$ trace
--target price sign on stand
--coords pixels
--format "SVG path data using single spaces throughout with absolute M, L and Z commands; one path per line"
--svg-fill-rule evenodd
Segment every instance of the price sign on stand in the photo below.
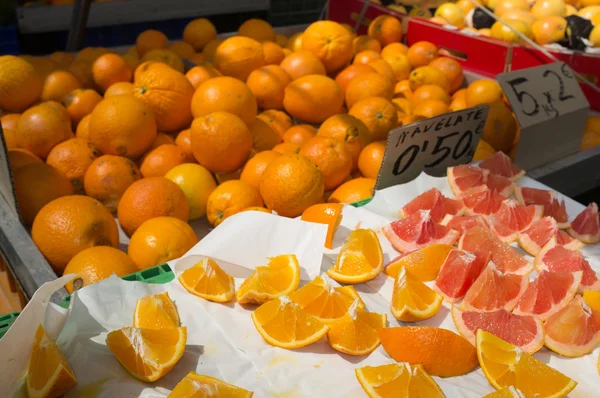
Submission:
M 6 144 L 4 137 L 4 133 L 0 124 L 0 193 L 5 199 L 12 211 L 17 215 L 19 215 L 14 187 L 10 171 L 10 166 Z
M 488 106 L 479 106 L 428 119 L 394 129 L 389 133 L 384 156 L 377 180 L 376 189 L 378 190 L 413 180 L 424 170 L 430 175 L 439 176 L 445 175 L 447 167 L 470 162 L 481 137 L 487 117 Z
M 556 63 L 499 74 L 497 79 L 510 103 L 520 126 L 521 130 L 515 161 L 523 169 L 535 168 L 579 151 L 587 116 L 589 112 L 589 105 L 570 67 L 566 63 L 556 62 Z

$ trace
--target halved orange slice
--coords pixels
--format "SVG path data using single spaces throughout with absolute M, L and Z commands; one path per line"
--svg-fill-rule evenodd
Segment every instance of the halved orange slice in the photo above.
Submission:
M 421 365 L 414 365 L 404 362 L 391 364 L 372 367 L 366 366 L 355 370 L 356 377 L 366 394 L 371 398 L 408 398 L 413 397 L 442 398 L 445 396 L 439 386 L 431 376 L 427 374 Z
M 77 380 L 72 369 L 63 353 L 54 341 L 49 337 L 41 324 L 40 324 L 35 334 L 26 379 L 27 396 L 33 398 L 58 397 L 64 395 L 78 384 Z
M 269 259 L 268 265 L 264 266 L 258 266 L 251 276 L 244 280 L 236 293 L 236 298 L 239 303 L 253 303 L 262 304 L 279 296 L 288 294 L 296 290 L 300 282 L 300 267 L 297 259 L 294 254 L 284 254 Z
M 174 388 L 167 398 L 253 398 L 253 392 L 244 389 L 209 376 L 198 374 L 191 370 Z
M 134 316 L 134 328 L 160 329 L 175 328 L 180 326 L 181 324 L 178 312 L 174 303 L 170 298 L 168 292 L 159 294 L 146 296 L 137 300 Z
M 324 203 L 322 204 L 318 204 L 308 207 L 302 214 L 301 219 L 305 221 L 323 224 L 327 225 L 328 227 L 325 244 L 325 247 L 331 249 L 334 236 L 342 220 L 342 214 L 343 204 L 337 203 Z
M 412 276 L 422 281 L 430 281 L 435 280 L 443 263 L 452 249 L 452 245 L 442 244 L 433 244 L 431 245 L 406 255 L 402 255 L 390 262 L 386 267 L 384 271 L 389 277 L 396 278 L 401 268 L 408 270 Z
M 219 302 L 228 302 L 232 300 L 235 294 L 235 289 L 234 278 L 221 269 L 217 263 L 212 258 L 205 258 L 193 266 L 185 270 L 178 278 L 182 286 L 190 293 L 210 301 Z
M 512 386 L 511 386 L 498 390 L 492 393 L 486 395 L 482 398 L 526 398 L 526 397 L 521 391 L 516 388 Z
M 430 318 L 439 312 L 443 301 L 443 297 L 416 278 L 404 268 L 402 268 L 395 281 L 391 304 L 391 310 L 392 314 L 396 319 L 407 322 L 414 322 Z
M 372 313 L 360 308 L 356 300 L 348 310 L 347 314 L 330 324 L 330 329 L 327 334 L 328 341 L 331 347 L 338 351 L 351 355 L 359 356 L 369 354 L 375 350 L 381 343 L 378 332 L 382 328 L 386 326 L 388 317 L 384 314 Z
M 518 389 L 527 397 L 564 397 L 576 387 L 577 383 L 561 373 L 535 358 L 521 349 L 479 328 L 476 335 L 477 345 L 477 354 L 480 365 L 487 379 L 496 389 L 500 389 L 512 386 Z
M 277 347 L 291 349 L 303 347 L 311 344 L 321 339 L 329 331 L 329 326 L 321 322 L 314 317 L 303 310 L 287 296 L 283 295 L 276 298 L 258 307 L 251 315 L 253 323 L 261 336 L 269 343 Z
M 166 375 L 175 365 L 184 353 L 187 339 L 187 327 L 182 327 L 157 330 L 126 327 L 111 332 L 107 335 L 106 342 L 108 347 L 122 366 L 134 377 L 145 382 L 153 382 Z
M 333 267 L 326 272 L 333 279 L 341 283 L 356 284 L 372 280 L 380 274 L 383 268 L 383 252 L 378 238 L 374 231 L 370 229 L 358 229 L 351 232 L 341 250 Z

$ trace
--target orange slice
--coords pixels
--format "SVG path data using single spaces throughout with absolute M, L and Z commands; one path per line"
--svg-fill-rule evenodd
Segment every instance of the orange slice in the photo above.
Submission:
M 55 342 L 49 337 L 41 324 L 40 324 L 35 334 L 26 379 L 27 396 L 32 398 L 45 397 L 58 397 L 65 394 L 78 384 L 73 371 L 66 358 Z
M 191 370 L 175 387 L 172 392 L 168 395 L 168 398 L 253 398 L 253 392 L 252 392 L 209 376 L 198 374 Z
M 327 271 L 328 276 L 341 283 L 354 284 L 365 282 L 373 279 L 379 275 L 383 268 L 383 252 L 378 238 L 374 231 L 370 229 L 358 229 L 351 232 L 340 251 L 334 266 Z
M 350 286 L 346 287 L 333 287 L 329 278 L 326 274 L 322 274 L 309 283 L 289 295 L 290 299 L 300 306 L 302 309 L 322 322 L 328 323 L 342 317 L 346 314 L 358 295 L 355 289 Z M 364 308 L 364 304 L 360 300 L 359 307 Z M 353 293 L 348 289 L 352 289 Z
M 153 382 L 166 375 L 175 365 L 184 353 L 187 339 L 187 331 L 186 327 L 156 330 L 126 327 L 111 332 L 107 335 L 106 342 L 110 350 L 122 366 L 134 377 L 145 382 Z
M 373 367 L 367 366 L 361 368 L 355 369 L 355 373 L 358 380 L 366 394 L 371 398 L 408 398 L 413 397 L 442 398 L 445 396 L 439 386 L 431 376 L 427 374 L 421 365 L 412 365 L 408 363 L 397 363 Z
M 345 286 L 334 288 L 338 291 L 352 297 L 353 299 L 358 301 L 360 303 L 358 304 L 360 308 L 365 308 L 365 305 L 362 299 L 359 294 L 353 286 L 349 285 Z
M 410 272 L 412 276 L 422 281 L 431 281 L 436 279 L 440 269 L 445 260 L 452 249 L 452 245 L 442 244 L 433 244 L 424 248 L 406 255 L 401 256 L 396 259 L 391 261 L 386 267 L 384 271 L 388 276 L 395 278 L 398 274 L 400 269 L 404 268 Z
M 387 323 L 387 316 L 384 314 L 372 313 L 360 308 L 356 300 L 349 309 L 346 315 L 332 323 L 327 334 L 328 341 L 331 347 L 338 351 L 351 355 L 357 356 L 370 354 L 379 346 L 381 342 L 379 337 L 378 330 L 385 327 Z
M 391 310 L 392 314 L 396 319 L 407 322 L 413 322 L 431 318 L 439 312 L 444 298 L 408 272 L 402 267 L 395 281 L 391 304 Z
M 521 349 L 487 332 L 479 329 L 476 336 L 477 344 L 477 354 L 480 366 L 489 382 L 497 389 L 513 386 L 518 389 L 527 397 L 564 397 L 576 387 L 577 383 L 561 373 L 526 353 Z
M 281 295 L 288 294 L 297 289 L 300 281 L 300 267 L 296 256 L 292 254 L 286 254 L 270 258 L 267 266 L 258 266 L 251 276 L 244 280 L 236 293 L 236 298 L 239 303 L 255 303 L 260 304 L 265 303 Z
M 326 203 L 324 204 L 318 204 L 308 207 L 302 214 L 301 219 L 305 221 L 323 224 L 326 224 L 328 227 L 325 244 L 325 247 L 331 249 L 333 238 L 342 220 L 342 214 L 343 204 L 335 203 Z
M 175 328 L 180 326 L 181 324 L 178 312 L 174 303 L 170 298 L 168 292 L 160 294 L 146 296 L 137 300 L 134 316 L 134 328 L 161 329 Z
M 251 315 L 253 323 L 261 336 L 269 343 L 277 347 L 291 349 L 303 347 L 311 344 L 322 338 L 329 331 L 329 326 L 321 322 L 314 317 L 303 310 L 287 296 L 283 295 L 276 298 L 260 306 Z
M 215 261 L 209 258 L 205 258 L 193 266 L 185 270 L 177 279 L 188 292 L 207 300 L 217 302 L 228 302 L 232 300 L 235 294 L 235 286 L 233 277 L 223 271 Z
M 589 290 L 585 290 L 583 293 L 583 298 L 586 303 L 591 309 L 595 311 L 600 312 L 600 291 Z
M 526 398 L 526 396 L 516 388 L 512 386 L 508 386 L 510 387 L 504 388 L 502 389 L 486 395 L 482 398 Z

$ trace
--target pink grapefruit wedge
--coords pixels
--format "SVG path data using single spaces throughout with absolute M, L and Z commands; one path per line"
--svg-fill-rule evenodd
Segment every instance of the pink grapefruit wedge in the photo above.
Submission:
M 550 203 L 554 199 L 555 195 L 553 191 L 546 190 L 534 188 L 515 186 L 514 191 L 515 196 L 519 203 L 523 205 L 544 205 Z
M 490 173 L 504 177 L 514 181 L 522 177 L 525 173 L 525 171 L 517 167 L 507 155 L 500 151 L 498 151 L 493 155 L 479 164 L 479 167 L 490 171 Z
M 488 172 L 490 171 L 471 165 L 458 165 L 460 166 L 449 167 L 447 170 L 447 176 L 449 184 L 454 194 L 458 196 L 472 188 L 486 184 Z
M 514 183 L 509 179 L 498 175 L 492 174 L 488 174 L 485 184 L 489 190 L 498 192 L 502 195 L 507 197 L 513 194 L 514 190 Z
M 502 309 L 492 312 L 462 311 L 455 306 L 452 306 L 452 318 L 459 333 L 466 339 L 474 345 L 476 344 L 476 333 L 479 328 L 486 331 L 506 341 L 519 347 L 524 351 L 530 354 L 537 352 L 543 347 L 544 341 L 544 336 L 543 325 L 541 321 L 532 316 L 521 315 L 517 315 Z
M 503 201 L 498 211 L 493 214 L 494 219 L 515 232 L 520 232 L 525 230 L 542 218 L 543 212 L 543 207 L 538 205 L 519 205 L 515 200 L 508 199 Z
M 518 240 L 520 246 L 531 255 L 536 256 L 541 251 L 543 246 L 554 236 L 558 233 L 558 229 L 556 221 L 551 217 L 544 217 L 533 224 L 528 228 L 519 233 Z
M 449 253 L 441 267 L 434 285 L 436 289 L 445 300 L 451 303 L 454 303 L 463 298 L 466 293 L 480 274 L 487 262 L 470 253 L 456 249 L 452 249 Z
M 570 227 L 570 223 L 568 219 L 568 215 L 566 209 L 565 201 L 555 198 L 549 203 L 544 204 L 544 216 L 548 216 L 552 217 L 557 221 L 557 225 L 559 229 L 565 229 Z
M 576 216 L 567 232 L 573 237 L 584 243 L 596 243 L 600 242 L 600 220 L 597 203 L 592 203 Z
M 417 196 L 400 210 L 400 214 L 404 219 L 420 210 L 429 210 L 431 218 L 436 222 L 440 222 L 447 215 L 460 215 L 463 211 L 463 205 L 461 200 L 448 198 L 443 195 L 438 189 L 433 188 Z
M 479 215 L 464 216 L 453 215 L 447 214 L 441 222 L 441 224 L 459 232 L 461 237 L 467 230 L 478 225 L 489 229 L 489 225 L 483 216 Z
M 558 245 L 561 245 L 570 250 L 578 250 L 585 246 L 585 244 L 578 240 L 571 237 L 568 233 L 563 230 L 559 230 L 556 235 Z
M 487 216 L 496 212 L 500 209 L 503 201 L 508 198 L 495 191 L 491 191 L 485 186 L 478 186 L 464 193 L 461 198 L 465 207 L 465 213 L 469 215 L 478 215 L 476 214 Z
M 511 227 L 496 219 L 494 215 L 491 215 L 487 218 L 490 225 L 490 229 L 499 239 L 505 243 L 509 244 L 516 241 L 518 237 L 518 231 L 512 227 Z

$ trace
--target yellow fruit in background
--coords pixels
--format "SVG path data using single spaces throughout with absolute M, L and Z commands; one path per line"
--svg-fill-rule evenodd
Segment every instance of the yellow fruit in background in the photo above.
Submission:
M 411 10 L 408 14 L 408 16 L 415 17 L 423 18 L 424 19 L 428 19 L 432 17 L 432 15 L 428 8 L 423 8 L 419 7 L 415 7 L 411 9 Z
M 24 111 L 30 106 L 39 100 L 42 93 L 43 85 L 43 81 L 30 63 L 17 57 L 9 55 L 0 56 L 0 86 L 2 89 L 0 92 L 0 109 L 11 112 L 20 112 Z
M 189 219 L 194 220 L 203 217 L 206 213 L 206 207 L 209 195 L 217 186 L 213 176 L 207 169 L 202 166 L 197 164 L 186 163 L 177 166 L 168 171 L 165 175 L 166 178 L 172 181 L 180 187 L 184 193 L 190 206 L 190 214 Z
M 454 3 L 446 3 L 439 6 L 435 12 L 434 16 L 438 17 L 442 17 L 450 24 L 459 28 L 463 28 L 465 25 L 465 13 L 462 8 Z
M 468 87 L 466 93 L 466 103 L 468 107 L 472 107 L 483 104 L 490 104 L 494 102 L 501 101 L 503 97 L 503 90 L 497 81 L 488 79 L 482 79 L 472 82 Z
M 495 6 L 494 11 L 495 15 L 503 15 L 506 11 L 518 10 L 529 11 L 530 8 L 527 0 L 499 0 Z
M 482 139 L 481 138 L 476 148 L 475 154 L 474 155 L 472 161 L 482 161 L 487 159 L 496 153 L 496 150 L 489 144 L 484 140 Z
M 589 20 L 594 20 L 595 16 L 599 14 L 600 14 L 600 5 L 591 5 L 593 6 L 588 6 L 580 9 L 577 14 L 579 16 L 585 18 Z
M 483 36 L 487 37 L 491 37 L 491 29 L 487 28 L 483 28 L 476 31 Z
M 600 25 L 596 25 L 590 34 L 590 35 L 588 39 L 593 47 L 600 47 Z
M 482 138 L 498 151 L 508 152 L 511 148 L 516 134 L 518 125 L 514 116 L 510 109 L 502 102 L 497 101 L 489 105 L 488 117 L 484 128 Z
M 554 15 L 555 16 L 564 17 L 566 13 L 566 8 L 564 0 L 539 0 L 534 3 L 531 9 L 532 14 L 537 18 L 541 18 Z
M 183 34 L 183 40 L 191 45 L 197 51 L 202 51 L 211 41 L 216 39 L 217 32 L 215 27 L 208 19 L 202 18 L 198 18 L 188 23 L 185 28 Z
M 556 42 L 564 38 L 566 33 L 567 23 L 566 19 L 556 16 L 548 16 L 536 20 L 532 26 L 532 32 L 534 41 L 539 44 L 543 45 Z
M 516 33 L 501 22 L 497 21 L 492 25 L 491 32 L 491 37 L 496 38 L 515 43 L 521 42 L 523 40 Z M 504 21 L 513 28 L 523 35 L 528 38 L 532 38 L 531 26 L 525 22 L 521 20 L 515 19 L 508 19 Z
M 565 17 L 578 14 L 577 13 L 577 9 L 573 6 L 569 4 L 566 4 L 566 8 Z M 594 23 L 594 21 L 591 22 L 595 24 L 593 25 L 597 25 L 599 23 Z
M 259 19 L 254 18 L 247 20 L 241 24 L 238 30 L 238 34 L 241 36 L 245 36 L 251 38 L 260 42 L 266 41 L 270 41 L 274 42 L 276 39 L 276 34 L 271 25 L 266 21 Z
M 460 0 L 456 2 L 456 5 L 460 8 L 461 8 L 465 15 L 469 13 L 471 10 L 475 8 L 475 5 L 469 0 Z
M 303 46 L 302 41 L 303 32 L 298 32 L 293 35 L 289 38 L 285 47 L 295 52 L 298 51 L 302 50 Z
M 512 9 L 501 12 L 503 13 L 496 13 L 500 18 L 504 20 L 511 19 L 516 19 L 521 20 L 530 25 L 531 25 L 535 22 L 536 18 L 529 10 L 530 9 L 525 10 L 519 9 Z
M 434 67 L 430 66 L 422 66 L 413 70 L 410 74 L 408 79 L 410 83 L 411 88 L 413 91 L 422 86 L 431 84 L 441 86 L 447 93 L 450 88 L 450 83 L 445 73 Z
M 599 145 L 600 145 L 600 132 L 596 132 L 588 130 L 586 132 L 585 130 L 583 137 L 582 136 L 581 149 L 582 151 L 588 149 L 595 147 Z

